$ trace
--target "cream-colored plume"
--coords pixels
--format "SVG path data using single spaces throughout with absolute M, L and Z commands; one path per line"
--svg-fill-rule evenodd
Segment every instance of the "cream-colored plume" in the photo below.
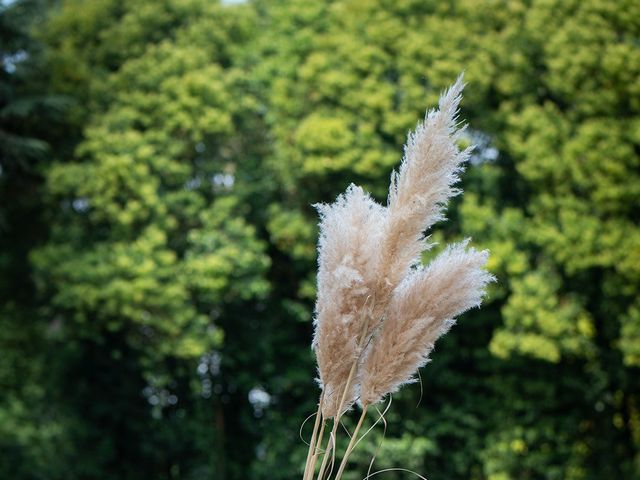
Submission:
M 320 381 L 323 387 L 324 396 L 322 411 L 325 418 L 334 417 L 341 409 L 341 398 L 345 396 L 343 405 L 350 406 L 356 398 L 356 383 L 350 381 L 345 394 L 345 388 L 353 364 L 357 361 L 362 350 L 363 327 L 370 309 L 376 263 L 379 252 L 378 247 L 384 208 L 375 202 L 359 187 L 351 185 L 343 195 L 339 196 L 335 203 L 330 205 L 317 205 L 321 218 L 320 226 L 318 287 L 313 347 L 317 358 Z
M 465 250 L 467 241 L 449 247 L 427 267 L 420 267 L 410 273 L 395 290 L 389 305 L 386 318 L 380 332 L 368 350 L 360 368 L 360 403 L 368 405 L 379 402 L 384 396 L 395 391 L 403 384 L 411 382 L 418 369 L 426 363 L 436 340 L 454 324 L 454 318 L 472 307 L 479 306 L 486 286 L 494 278 L 483 269 L 488 257 L 488 251 Z
M 456 126 L 456 117 L 464 85 L 461 75 L 454 85 L 440 98 L 439 109 L 428 111 L 424 121 L 418 124 L 415 131 L 409 134 L 405 149 L 405 153 L 399 171 L 392 174 L 388 200 L 388 219 L 385 224 L 382 245 L 383 259 L 379 267 L 378 276 L 378 288 L 388 290 L 394 288 L 406 275 L 410 266 L 419 261 L 420 253 L 431 246 L 425 241 L 424 232 L 437 222 L 445 218 L 444 213 L 448 199 L 462 192 L 453 186 L 458 182 L 460 173 L 471 152 L 471 147 L 463 150 L 458 149 L 457 141 L 464 129 Z
M 339 416 L 353 404 L 359 393 L 362 404 L 374 403 L 411 379 L 419 367 L 425 363 L 436 339 L 448 329 L 456 316 L 480 302 L 485 286 L 493 278 L 482 269 L 489 254 L 473 250 L 465 251 L 463 244 L 450 248 L 426 268 L 418 267 L 421 252 L 430 247 L 424 236 L 425 231 L 444 217 L 443 213 L 449 198 L 461 192 L 453 187 L 471 150 L 459 150 L 457 144 L 461 131 L 455 122 L 463 84 L 462 77 L 441 97 L 438 110 L 432 110 L 409 136 L 399 172 L 392 174 L 387 207 L 377 204 L 359 187 L 352 185 L 332 205 L 317 205 L 321 218 L 320 226 L 318 286 L 313 347 L 318 361 L 319 380 L 323 390 L 322 413 L 324 419 Z

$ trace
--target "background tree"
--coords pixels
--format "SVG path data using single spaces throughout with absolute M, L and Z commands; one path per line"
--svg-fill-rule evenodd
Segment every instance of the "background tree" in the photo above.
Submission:
M 639 367 L 640 338 L 639 205 L 640 12 L 636 1 L 455 1 L 377 0 L 252 2 L 71 0 L 29 8 L 21 1 L 2 9 L 3 40 L 0 130 L 38 148 L 9 155 L 4 142 L 0 178 L 1 268 L 0 472 L 13 478 L 300 478 L 307 447 L 297 438 L 301 421 L 315 410 L 313 363 L 309 347 L 315 283 L 316 201 L 331 201 L 354 180 L 383 200 L 390 171 L 399 163 L 406 133 L 463 69 L 468 85 L 463 106 L 469 141 L 479 145 L 462 180 L 466 195 L 449 209 L 451 218 L 434 240 L 455 240 L 465 236 L 492 252 L 491 270 L 499 277 L 486 309 L 468 314 L 437 347 L 437 354 L 422 374 L 422 383 L 395 397 L 381 451 L 382 432 L 377 430 L 354 453 L 362 473 L 376 451 L 376 467 L 404 466 L 438 479 L 486 480 L 640 478 Z M 61 117 L 49 118 L 62 107 L 52 94 L 75 98 Z M 39 107 L 20 110 L 10 105 L 37 94 Z
M 0 2 L 0 350 L 3 356 L 0 365 L 0 476 L 30 479 L 45 471 L 58 475 L 63 467 L 57 455 L 61 452 L 70 453 L 64 437 L 64 421 L 48 403 L 47 390 L 50 386 L 48 380 L 53 354 L 49 351 L 47 322 L 36 314 L 40 304 L 34 301 L 35 289 L 28 254 L 46 232 L 46 221 L 43 215 L 42 187 L 43 175 L 55 151 L 64 151 L 66 144 L 65 134 L 68 129 L 62 117 L 71 104 L 69 97 L 53 94 L 48 84 L 47 74 L 49 68 L 41 44 L 30 35 L 30 29 L 43 24 L 45 2 L 33 1 Z
M 62 360 L 56 381 L 57 407 L 70 418 L 69 435 L 73 445 L 92 445 L 88 453 L 68 464 L 67 475 L 77 477 L 137 478 L 148 475 L 163 478 L 231 473 L 253 456 L 247 437 L 226 435 L 227 428 L 234 432 L 251 410 L 245 399 L 251 386 L 228 376 L 225 363 L 240 360 L 221 355 L 224 321 L 248 323 L 257 315 L 254 300 L 265 296 L 269 288 L 263 274 L 269 264 L 265 243 L 256 237 L 256 229 L 246 221 L 251 211 L 234 184 L 254 174 L 250 165 L 260 148 L 242 142 L 249 140 L 252 118 L 255 101 L 243 92 L 243 72 L 234 66 L 235 52 L 246 37 L 253 18 L 249 10 L 225 10 L 206 1 L 126 4 L 119 2 L 69 2 L 57 10 L 41 36 L 50 46 L 54 85 L 62 91 L 77 92 L 85 107 L 75 114 L 84 124 L 81 139 L 71 155 L 61 158 L 46 171 L 46 192 L 51 225 L 47 242 L 30 254 L 40 293 L 46 304 L 41 313 L 56 324 Z
M 287 40 L 271 40 L 262 55 L 270 105 L 267 121 L 275 139 L 271 161 L 287 195 L 288 217 L 315 222 L 306 205 L 318 199 L 329 200 L 352 180 L 374 183 L 370 188 L 381 193 L 390 168 L 398 162 L 398 147 L 426 103 L 432 104 L 440 90 L 464 68 L 469 85 L 463 108 L 471 126 L 470 139 L 480 144 L 465 182 L 466 195 L 449 235 L 470 235 L 491 249 L 500 283 L 493 293 L 494 310 L 470 316 L 444 343 L 423 377 L 426 391 L 414 425 L 397 425 L 392 415 L 385 445 L 392 452 L 408 450 L 394 462 L 430 473 L 430 478 L 590 478 L 618 475 L 631 477 L 637 473 L 638 431 L 633 418 L 637 409 L 636 372 L 630 351 L 636 343 L 633 314 L 638 282 L 634 272 L 637 246 L 638 142 L 628 126 L 638 120 L 636 81 L 639 55 L 633 43 L 639 27 L 626 19 L 632 6 L 606 2 L 551 2 L 529 5 L 525 2 L 393 2 L 347 2 L 318 3 L 292 2 L 280 7 L 261 5 L 275 32 L 288 32 Z M 405 395 L 395 409 L 413 408 L 417 399 Z M 381 467 L 392 463 L 383 452 L 378 458 Z M 295 244 L 306 242 L 302 225 Z M 364 468 L 373 451 L 362 455 Z M 274 463 L 286 462 L 287 450 Z

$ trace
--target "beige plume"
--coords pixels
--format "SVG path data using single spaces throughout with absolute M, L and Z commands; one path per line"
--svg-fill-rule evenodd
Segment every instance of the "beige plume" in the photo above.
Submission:
M 397 390 L 401 385 L 411 382 L 418 369 L 426 363 L 436 340 L 453 326 L 455 317 L 473 307 L 479 306 L 486 286 L 494 278 L 483 269 L 488 257 L 488 251 L 466 250 L 467 241 L 449 247 L 427 267 L 421 267 L 411 272 L 396 289 L 390 302 L 385 322 L 368 351 L 360 368 L 360 401 L 364 406 L 379 402 L 384 396 Z
M 362 350 L 362 332 L 374 287 L 371 281 L 374 276 L 381 226 L 385 214 L 384 208 L 375 202 L 359 187 L 352 185 L 332 205 L 316 205 L 321 217 L 319 251 L 318 288 L 313 346 L 318 362 L 319 378 L 324 394 L 322 412 L 326 419 L 332 417 L 352 404 L 356 396 L 356 383 L 350 381 L 343 405 L 340 404 L 352 366 L 357 360 Z
M 459 181 L 459 174 L 469 157 L 471 148 L 460 150 L 456 143 L 464 129 L 457 127 L 456 118 L 464 84 L 461 75 L 454 84 L 440 98 L 438 110 L 431 110 L 427 112 L 424 122 L 418 124 L 414 132 L 409 134 L 399 172 L 392 173 L 388 199 L 388 214 L 384 229 L 382 246 L 383 259 L 378 268 L 378 290 L 387 292 L 383 297 L 388 299 L 389 294 L 407 274 L 410 266 L 419 261 L 420 253 L 431 246 L 425 241 L 424 232 L 437 222 L 445 218 L 444 213 L 448 199 L 462 192 L 453 186 Z
M 408 137 L 399 171 L 392 174 L 387 207 L 379 205 L 359 187 L 352 185 L 331 205 L 317 205 L 321 218 L 319 247 L 318 292 L 315 315 L 313 348 L 317 357 L 319 380 L 322 390 L 304 472 L 304 480 L 313 479 L 317 457 L 323 455 L 317 479 L 322 479 L 329 464 L 342 414 L 359 398 L 362 411 L 334 479 L 340 480 L 355 445 L 368 408 L 413 379 L 418 369 L 427 362 L 436 340 L 450 328 L 457 316 L 481 302 L 486 286 L 494 278 L 483 269 L 489 253 L 467 248 L 467 242 L 450 246 L 427 267 L 420 266 L 420 254 L 431 247 L 426 241 L 425 232 L 443 217 L 449 199 L 460 192 L 455 186 L 471 149 L 460 150 L 458 141 L 463 131 L 456 120 L 463 84 L 461 75 L 456 82 L 439 100 L 439 109 L 428 111 L 426 117 Z M 320 450 L 328 418 L 334 419 L 324 451 Z
M 456 120 L 463 85 L 462 76 L 442 96 L 437 110 L 428 111 L 424 121 L 409 135 L 400 169 L 392 174 L 387 207 L 378 204 L 359 187 L 352 185 L 331 205 L 317 205 L 321 218 L 320 227 L 318 285 L 313 346 L 318 362 L 319 381 L 323 390 L 321 409 L 324 419 L 339 416 L 355 402 L 359 391 L 363 403 L 376 401 L 410 379 L 418 367 L 425 362 L 434 342 L 459 313 L 479 303 L 486 283 L 492 278 L 482 270 L 487 254 L 452 246 L 427 268 L 412 269 L 419 261 L 421 252 L 430 247 L 423 233 L 443 217 L 448 199 L 461 192 L 454 187 L 471 149 L 462 150 L 456 145 L 462 131 Z

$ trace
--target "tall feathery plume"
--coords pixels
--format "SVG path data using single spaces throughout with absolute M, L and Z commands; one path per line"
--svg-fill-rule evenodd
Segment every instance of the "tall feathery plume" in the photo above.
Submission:
M 357 361 L 362 349 L 362 331 L 373 292 L 373 281 L 377 255 L 377 245 L 380 234 L 384 208 L 376 203 L 359 187 L 351 185 L 344 194 L 339 196 L 336 202 L 330 205 L 321 204 L 316 206 L 321 218 L 320 226 L 318 288 L 313 346 L 317 357 L 319 378 L 323 391 L 322 414 L 324 418 L 333 418 L 345 408 L 340 402 L 344 394 L 347 406 L 352 404 L 356 397 L 356 386 L 354 382 L 347 386 L 347 380 L 353 364 Z
M 315 424 L 306 464 L 304 480 L 312 479 L 317 455 L 316 436 L 320 427 L 317 444 L 321 445 L 325 419 L 333 418 L 334 422 L 320 470 L 322 476 L 335 440 L 340 417 L 344 410 L 354 403 L 357 394 L 356 371 L 365 342 L 374 284 L 378 240 L 385 208 L 373 201 L 359 186 L 351 185 L 344 194 L 339 196 L 335 203 L 330 205 L 320 204 L 316 206 L 321 218 L 320 225 L 318 287 L 313 345 L 318 365 L 319 380 L 322 390 L 318 411 L 324 420 Z
M 392 174 L 389 191 L 387 221 L 384 227 L 383 242 L 381 246 L 382 260 L 379 266 L 377 290 L 385 292 L 384 298 L 388 300 L 390 293 L 406 275 L 410 266 L 419 261 L 420 253 L 430 247 L 424 236 L 424 232 L 437 222 L 445 218 L 444 213 L 448 199 L 462 192 L 453 185 L 459 181 L 459 175 L 471 152 L 471 147 L 461 151 L 456 143 L 464 130 L 456 126 L 456 117 L 464 85 L 461 75 L 452 87 L 440 98 L 438 110 L 429 110 L 423 122 L 418 124 L 414 132 L 409 134 L 405 149 L 405 153 L 399 171 Z
M 448 199 L 462 192 L 454 187 L 471 150 L 462 150 L 456 145 L 464 129 L 458 126 L 456 117 L 463 87 L 461 75 L 454 85 L 440 98 L 438 110 L 431 110 L 408 138 L 399 172 L 392 174 L 387 207 L 377 204 L 359 187 L 352 185 L 331 205 L 318 205 L 320 224 L 318 287 L 313 346 L 318 362 L 319 380 L 322 390 L 318 413 L 323 419 L 316 422 L 305 469 L 305 480 L 312 479 L 326 419 L 335 419 L 318 477 L 323 479 L 341 415 L 358 399 L 363 411 L 334 479 L 339 480 L 354 446 L 368 407 L 412 380 L 418 369 L 426 363 L 436 340 L 450 328 L 456 316 L 480 304 L 487 284 L 494 278 L 483 269 L 489 253 L 467 248 L 467 241 L 449 247 L 427 267 L 420 266 L 420 254 L 430 247 L 424 233 L 443 217 Z
M 426 267 L 421 267 L 410 273 L 396 289 L 390 302 L 386 319 L 380 332 L 361 365 L 360 374 L 360 401 L 364 406 L 380 402 L 387 394 L 395 392 L 401 385 L 411 382 L 418 369 L 425 364 L 436 340 L 453 326 L 455 317 L 469 309 L 480 305 L 484 290 L 493 277 L 483 269 L 488 257 L 488 251 L 466 250 L 467 241 L 449 247 Z

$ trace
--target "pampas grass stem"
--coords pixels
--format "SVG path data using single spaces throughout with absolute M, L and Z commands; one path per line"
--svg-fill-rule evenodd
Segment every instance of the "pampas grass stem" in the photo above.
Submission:
M 323 439 L 326 423 L 325 419 L 323 418 L 318 436 L 311 459 L 309 467 L 308 472 L 306 472 L 305 480 L 312 480 L 314 476 L 315 472 L 315 468 L 318 456 Z
M 325 449 L 324 455 L 317 478 L 317 480 L 323 480 L 324 474 L 331 452 L 332 441 L 334 437 L 336 429 L 335 427 L 337 424 L 334 418 L 334 427 L 331 432 L 328 440 L 327 441 L 327 445 Z
M 313 457 L 316 453 L 317 443 L 317 438 L 318 430 L 320 423 L 322 415 L 321 410 L 323 398 L 323 394 L 321 394 L 318 404 L 318 408 L 316 414 L 312 436 L 309 444 L 309 448 L 306 461 L 304 474 L 303 479 L 307 480 L 309 467 Z
M 324 458 L 319 471 L 318 480 L 322 480 L 328 461 L 329 457 L 334 446 L 338 428 L 342 414 L 341 410 L 345 400 L 350 384 L 353 379 L 359 359 L 355 359 L 353 363 L 352 367 L 349 373 L 341 399 L 339 412 L 333 420 L 333 424 L 331 433 L 327 442 Z
M 368 330 L 370 314 L 369 316 L 366 311 L 363 314 L 365 318 L 359 337 L 358 344 L 358 355 L 354 360 L 346 380 L 336 416 L 335 415 L 331 434 L 328 440 L 325 453 L 318 477 L 318 480 L 322 480 L 331 451 L 335 446 L 335 442 L 337 431 L 343 411 L 342 410 L 357 368 L 360 361 L 360 356 L 366 343 L 366 338 Z M 368 303 L 370 298 L 366 298 L 364 309 Z
M 343 472 L 346 466 L 350 455 L 357 442 L 358 434 L 365 418 L 367 413 L 368 405 L 363 405 L 362 409 L 362 413 L 354 431 L 346 450 L 342 460 L 337 474 L 334 480 L 340 480 Z
M 430 110 L 408 137 L 399 171 L 392 174 L 386 206 L 379 204 L 360 187 L 352 184 L 331 204 L 316 204 L 320 216 L 318 252 L 318 286 L 312 347 L 316 355 L 320 385 L 322 393 L 306 464 L 304 480 L 313 480 L 317 455 L 325 454 L 316 480 L 323 480 L 330 461 L 331 467 L 325 476 L 332 478 L 336 455 L 336 439 L 341 418 L 357 400 L 362 406 L 362 414 L 350 439 L 334 480 L 341 479 L 352 452 L 363 437 L 357 437 L 369 407 L 373 407 L 406 384 L 414 382 L 420 368 L 426 364 L 438 338 L 445 334 L 463 312 L 480 305 L 488 284 L 496 279 L 484 269 L 489 253 L 468 247 L 468 240 L 450 246 L 427 265 L 421 263 L 421 253 L 433 247 L 424 233 L 444 217 L 448 200 L 462 192 L 456 185 L 471 152 L 471 147 L 463 149 L 459 146 L 465 128 L 456 119 L 463 85 L 462 76 L 442 95 L 437 109 Z M 323 453 L 319 451 L 327 419 L 333 419 L 333 425 Z

